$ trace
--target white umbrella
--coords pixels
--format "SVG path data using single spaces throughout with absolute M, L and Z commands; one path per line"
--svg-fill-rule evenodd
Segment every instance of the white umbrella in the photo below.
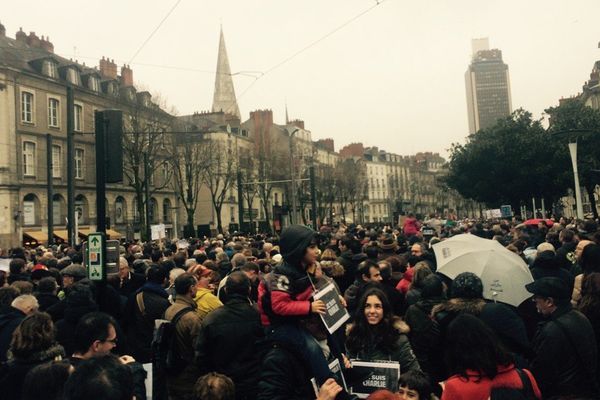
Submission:
M 437 271 L 453 279 L 462 272 L 472 272 L 482 279 L 484 298 L 517 306 L 532 295 L 525 288 L 526 284 L 533 282 L 533 278 L 527 265 L 519 256 L 503 247 L 500 243 L 494 240 L 485 239 L 469 234 L 461 234 L 432 245 L 437 261 Z

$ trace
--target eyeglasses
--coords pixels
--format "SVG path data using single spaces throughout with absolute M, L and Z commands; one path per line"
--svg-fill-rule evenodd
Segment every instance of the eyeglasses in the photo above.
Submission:
M 103 341 L 101 342 L 110 343 L 111 343 L 116 346 L 118 341 L 118 339 L 116 338 L 112 339 L 101 340 Z

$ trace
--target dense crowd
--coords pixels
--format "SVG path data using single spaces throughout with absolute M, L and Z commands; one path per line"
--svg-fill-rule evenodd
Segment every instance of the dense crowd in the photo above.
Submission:
M 396 362 L 400 368 L 399 382 L 369 394 L 372 399 L 422 399 L 461 400 L 514 399 L 600 399 L 597 344 L 600 337 L 600 235 L 596 221 L 542 220 L 533 226 L 516 221 L 443 220 L 433 215 L 422 222 L 410 214 L 399 227 L 347 225 L 323 227 L 317 232 L 300 225 L 286 227 L 280 235 L 226 234 L 211 238 L 148 242 L 122 242 L 118 267 L 105 282 L 89 281 L 80 246 L 58 245 L 11 249 L 2 252 L 9 260 L 9 270 L 0 272 L 0 391 L 2 399 L 147 399 L 150 374 L 153 399 L 251 400 L 292 399 L 353 399 L 355 395 L 329 366 L 337 360 L 344 375 L 350 376 L 355 360 Z M 532 298 L 516 306 L 485 299 L 482 278 L 466 269 L 453 279 L 437 271 L 437 261 L 431 246 L 462 233 L 497 241 L 521 258 L 535 280 L 525 286 Z M 329 305 L 314 296 L 333 285 L 351 318 L 330 333 L 322 318 Z

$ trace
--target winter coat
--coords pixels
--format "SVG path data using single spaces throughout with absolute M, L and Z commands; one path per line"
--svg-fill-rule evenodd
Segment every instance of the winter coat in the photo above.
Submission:
M 308 317 L 311 311 L 311 303 L 310 299 L 313 293 L 313 289 L 311 283 L 311 277 L 307 273 L 300 270 L 300 267 L 295 267 L 285 262 L 275 267 L 275 269 L 264 277 L 259 286 L 259 299 L 258 303 L 261 316 L 261 322 L 265 326 L 287 323 L 295 323 L 304 318 Z
M 311 377 L 310 367 L 304 363 L 302 355 L 298 353 L 298 349 L 294 349 L 289 345 L 282 343 L 273 343 L 263 358 L 261 367 L 260 378 L 257 384 L 257 400 L 313 400 L 315 397 L 314 391 L 310 382 Z
M 344 268 L 344 274 L 343 279 L 340 280 L 339 286 L 342 293 L 344 293 L 347 289 L 353 283 L 356 278 L 357 273 L 358 269 L 358 265 L 363 261 L 367 259 L 367 255 L 363 253 L 354 254 L 350 250 L 343 252 L 337 260 Z
M 38 311 L 43 312 L 47 310 L 47 309 L 60 301 L 60 300 L 57 295 L 50 293 L 37 293 L 35 296 L 38 301 L 39 305 L 39 307 Z
M 580 274 L 575 277 L 574 282 L 571 301 L 572 306 L 577 306 L 582 297 L 581 290 L 582 290 L 583 274 Z
M 344 293 L 344 298 L 346 302 L 349 314 L 353 317 L 355 313 L 358 301 L 359 301 L 363 291 L 363 289 L 366 283 L 361 279 L 357 279 Z
M 451 377 L 445 382 L 441 400 L 489 400 L 492 389 L 502 387 L 518 389 L 523 389 L 523 383 L 514 365 L 506 366 L 498 366 L 498 374 L 492 379 L 481 375 L 478 371 L 466 370 L 467 379 L 461 375 L 455 375 Z M 541 399 L 541 393 L 534 377 L 529 370 L 523 370 L 531 382 L 531 386 L 537 399 Z
M 151 362 L 152 352 L 151 346 L 155 324 L 155 320 L 162 318 L 167 308 L 171 305 L 168 299 L 168 294 L 161 285 L 155 283 L 147 282 L 139 290 L 128 298 L 125 310 L 125 317 L 123 320 L 123 326 L 132 356 L 141 363 L 147 363 Z M 138 305 L 138 294 L 143 303 L 144 309 L 143 314 Z
M 170 320 L 180 311 L 190 306 L 193 310 L 181 316 L 175 328 L 178 353 L 187 364 L 185 368 L 177 375 L 168 377 L 167 384 L 170 396 L 176 398 L 187 398 L 192 391 L 195 383 L 200 375 L 200 371 L 194 362 L 194 353 L 195 349 L 194 344 L 201 328 L 201 318 L 195 311 L 197 307 L 195 302 L 187 297 L 179 295 L 176 300 L 165 312 L 165 319 Z
M 63 359 L 65 355 L 62 346 L 55 344 L 47 349 L 27 355 L 26 357 L 16 357 L 9 353 L 9 361 L 2 368 L 0 383 L 2 390 L 2 399 L 9 400 L 17 400 L 22 398 L 23 385 L 25 378 L 28 372 L 35 367 L 50 361 Z
M 126 298 L 127 298 L 132 294 L 136 293 L 139 288 L 145 284 L 145 277 L 141 274 L 131 272 L 128 277 L 122 282 L 118 275 L 113 275 L 108 278 L 108 283 L 116 290 L 118 294 Z
M 420 225 L 416 218 L 406 218 L 403 225 L 403 232 L 405 236 L 411 236 L 415 235 L 419 232 L 420 226 Z
M 386 361 L 395 361 L 399 362 L 401 371 L 405 372 L 415 370 L 420 370 L 419 363 L 412 349 L 407 335 L 410 331 L 409 326 L 399 318 L 395 317 L 392 323 L 393 328 L 397 334 L 397 338 L 391 351 L 382 348 L 379 337 L 375 337 L 371 335 L 367 338 L 363 338 L 363 345 L 361 349 L 357 351 L 347 351 L 347 355 L 351 359 L 370 361 L 375 361 L 379 360 Z M 347 329 L 348 335 L 352 335 L 352 330 L 353 324 L 348 324 Z
M 443 369 L 440 370 L 439 360 L 441 361 L 443 354 L 442 344 L 440 342 L 439 327 L 430 316 L 432 308 L 446 300 L 442 298 L 433 298 L 419 301 L 415 304 L 408 307 L 405 315 L 404 320 L 410 327 L 409 338 L 412 347 L 422 370 L 430 375 L 433 381 L 437 382 L 443 379 Z
M 402 278 L 399 282 L 396 288 L 399 291 L 404 295 L 406 295 L 409 289 L 410 284 L 412 281 L 414 274 L 414 267 L 409 267 L 405 272 Z
M 574 278 L 569 271 L 559 266 L 557 258 L 552 251 L 542 251 L 544 252 L 538 253 L 531 268 L 531 272 L 534 279 L 535 280 L 545 277 L 555 277 L 560 279 L 567 284 L 571 291 L 573 288 L 574 282 Z
M 3 362 L 7 360 L 7 353 L 11 343 L 12 339 L 12 335 L 17 327 L 26 316 L 23 312 L 16 308 L 10 306 L 5 314 L 0 315 L 0 362 Z
M 575 258 L 575 250 L 578 243 L 572 242 L 567 242 L 569 243 L 564 243 L 561 247 L 557 249 L 556 254 L 556 258 L 558 267 L 562 268 L 568 271 L 570 271 L 574 264 L 576 263 Z
M 75 341 L 75 329 L 81 317 L 91 312 L 99 311 L 96 303 L 90 302 L 90 303 L 74 305 L 70 304 L 67 304 L 64 312 L 64 318 L 56 322 L 55 326 L 56 332 L 56 339 L 63 347 L 67 355 L 71 355 L 74 351 Z M 68 300 L 64 300 L 65 304 Z
M 222 307 L 223 303 L 219 299 L 218 297 L 214 295 L 211 289 L 205 288 L 199 288 L 196 295 L 195 300 L 197 307 L 196 311 L 202 320 L 210 313 L 217 308 Z
M 597 345 L 592 325 L 584 315 L 569 305 L 565 305 L 558 308 L 548 319 L 540 324 L 533 342 L 533 349 L 536 355 L 531 361 L 531 370 L 536 378 L 545 397 L 574 395 L 582 397 L 599 398 L 600 394 L 597 389 Z
M 260 371 L 260 358 L 256 344 L 263 336 L 264 331 L 261 325 L 260 315 L 257 309 L 248 299 L 238 295 L 229 296 L 225 305 L 208 314 L 204 320 L 196 342 L 196 362 L 203 374 L 214 371 L 226 375 L 234 381 L 237 399 L 254 398 L 256 391 L 256 384 Z

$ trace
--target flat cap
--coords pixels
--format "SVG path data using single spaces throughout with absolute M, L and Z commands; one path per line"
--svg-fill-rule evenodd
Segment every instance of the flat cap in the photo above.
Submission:
M 545 297 L 551 297 L 555 299 L 569 299 L 571 296 L 571 292 L 566 282 L 561 279 L 554 277 L 543 277 L 525 286 L 528 292 L 532 293 L 534 295 Z

